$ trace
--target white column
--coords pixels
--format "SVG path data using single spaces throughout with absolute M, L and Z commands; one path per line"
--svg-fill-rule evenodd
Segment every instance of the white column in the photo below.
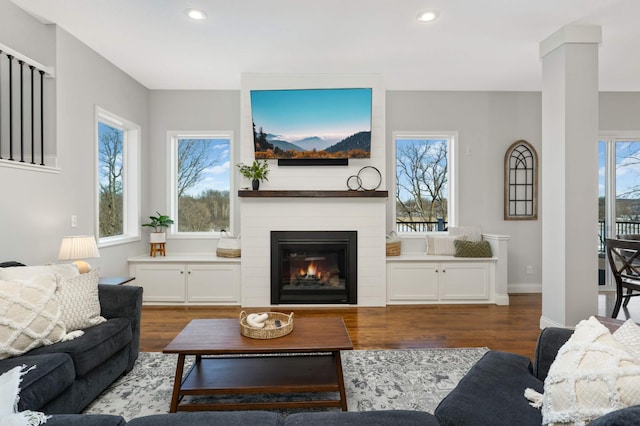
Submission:
M 539 326 L 574 326 L 581 320 L 597 313 L 598 275 L 597 266 L 597 222 L 598 176 L 597 147 L 599 127 L 598 80 L 598 47 L 602 37 L 600 26 L 566 26 L 539 44 L 542 63 L 542 152 L 541 170 L 542 252 L 542 314 Z

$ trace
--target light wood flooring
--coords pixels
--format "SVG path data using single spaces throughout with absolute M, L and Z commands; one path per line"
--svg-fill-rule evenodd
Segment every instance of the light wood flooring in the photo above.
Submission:
M 355 349 L 432 348 L 461 347 L 481 347 L 517 353 L 533 358 L 541 314 L 541 294 L 519 294 L 510 296 L 510 306 L 484 305 L 400 305 L 371 308 L 362 307 L 273 309 L 282 312 L 294 311 L 296 317 L 342 316 L 344 320 Z M 182 329 L 193 318 L 238 318 L 242 307 L 188 307 L 144 306 L 142 312 L 140 351 L 161 351 Z M 619 319 L 633 318 L 637 323 L 640 319 L 640 302 L 632 300 L 628 309 L 621 310 Z M 599 296 L 599 315 L 608 316 L 612 309 L 615 293 Z M 246 309 L 247 313 L 264 311 L 260 309 Z

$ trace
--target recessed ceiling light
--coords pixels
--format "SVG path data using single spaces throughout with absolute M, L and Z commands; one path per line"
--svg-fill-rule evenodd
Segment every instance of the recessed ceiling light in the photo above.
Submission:
M 438 13 L 436 11 L 430 10 L 420 12 L 417 16 L 417 20 L 420 22 L 429 22 L 433 21 L 438 17 Z
M 188 9 L 186 9 L 185 12 L 191 19 L 198 20 L 203 20 L 207 19 L 207 15 L 203 10 L 192 8 Z

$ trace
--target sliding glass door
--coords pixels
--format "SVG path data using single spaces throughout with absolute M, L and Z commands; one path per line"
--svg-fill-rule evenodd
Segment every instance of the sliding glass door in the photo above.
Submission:
M 611 286 L 606 257 L 605 239 L 621 236 L 637 235 L 640 239 L 640 138 L 609 137 L 602 139 L 599 143 L 599 228 L 598 242 L 599 262 L 599 284 Z

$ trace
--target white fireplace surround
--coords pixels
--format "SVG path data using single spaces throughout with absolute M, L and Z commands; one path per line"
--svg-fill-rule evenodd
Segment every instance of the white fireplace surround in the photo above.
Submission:
M 338 231 L 358 231 L 358 306 L 386 306 L 386 298 L 385 209 L 387 198 L 241 198 L 242 241 L 241 286 L 242 307 L 259 307 L 270 306 L 270 237 L 271 231 L 300 231 L 315 230 Z M 316 306 L 333 306 L 324 304 Z

